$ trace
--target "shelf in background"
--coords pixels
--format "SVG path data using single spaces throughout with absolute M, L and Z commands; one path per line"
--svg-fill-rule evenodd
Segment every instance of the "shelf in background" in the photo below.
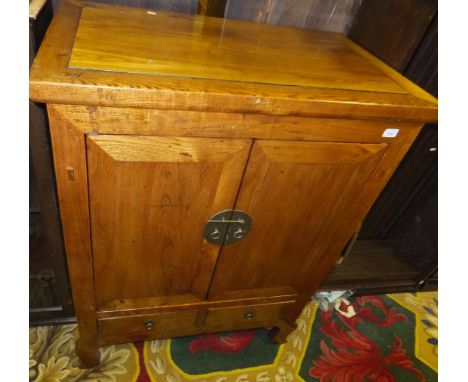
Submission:
M 420 272 L 412 267 L 401 259 L 396 253 L 395 244 L 391 241 L 357 240 L 349 254 L 345 257 L 341 263 L 336 265 L 322 283 L 320 290 L 339 289 L 368 290 L 377 290 L 385 287 L 397 290 L 415 290 L 420 279 Z

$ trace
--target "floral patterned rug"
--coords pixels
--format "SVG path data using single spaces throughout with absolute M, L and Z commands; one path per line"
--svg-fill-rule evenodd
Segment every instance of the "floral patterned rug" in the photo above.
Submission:
M 356 313 L 355 317 L 347 318 L 335 311 L 322 312 L 312 303 L 308 304 L 297 321 L 297 329 L 289 336 L 287 344 L 277 345 L 267 340 L 267 331 L 263 329 L 180 338 L 172 340 L 159 340 L 140 343 L 110 346 L 100 350 L 100 366 L 86 370 L 78 368 L 78 359 L 74 351 L 77 330 L 76 325 L 30 328 L 30 381 L 41 382 L 112 382 L 183 382 L 188 381 L 211 382 L 286 382 L 297 381 L 348 382 L 437 381 L 438 320 L 437 315 L 438 300 L 437 291 L 413 294 L 400 294 L 358 297 L 350 299 Z

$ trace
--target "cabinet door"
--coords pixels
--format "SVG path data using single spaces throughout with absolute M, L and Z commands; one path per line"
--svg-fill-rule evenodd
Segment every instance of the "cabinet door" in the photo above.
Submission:
M 219 247 L 207 243 L 203 238 L 203 227 L 210 216 L 219 211 L 232 208 L 251 146 L 251 140 L 230 140 L 189 138 L 88 135 L 87 144 L 92 247 L 94 264 L 96 301 L 99 309 L 116 308 L 127 306 L 145 306 L 158 304 L 183 304 L 205 298 L 219 251 Z
M 322 256 L 327 256 L 327 249 L 333 240 L 344 240 L 334 235 L 348 210 L 358 197 L 386 149 L 387 144 L 324 143 L 273 141 L 255 141 L 235 207 L 248 213 L 253 221 L 250 233 L 241 241 L 223 247 L 210 289 L 210 298 L 240 298 L 298 294 L 310 281 Z M 322 278 L 328 270 L 320 270 Z

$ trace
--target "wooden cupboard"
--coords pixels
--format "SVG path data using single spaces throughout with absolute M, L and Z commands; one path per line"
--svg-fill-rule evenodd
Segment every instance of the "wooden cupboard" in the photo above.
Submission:
M 97 347 L 113 343 L 258 327 L 272 327 L 272 338 L 283 342 L 304 305 L 328 273 L 425 122 L 437 120 L 437 100 L 339 34 L 252 23 L 88 3 L 64 2 L 60 7 L 30 72 L 30 94 L 33 101 L 47 103 L 62 222 L 74 302 L 80 333 L 78 352 L 86 365 L 95 364 Z

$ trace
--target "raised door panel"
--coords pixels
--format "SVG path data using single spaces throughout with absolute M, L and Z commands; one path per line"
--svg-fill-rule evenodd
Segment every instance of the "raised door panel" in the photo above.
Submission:
M 228 140 L 193 138 L 88 135 L 87 141 L 91 226 L 96 298 L 99 310 L 114 309 L 123 303 L 146 306 L 152 304 L 185 304 L 205 298 L 220 248 L 208 243 L 203 239 L 203 227 L 210 216 L 219 211 L 232 208 L 250 149 L 251 140 Z
M 344 244 L 348 238 L 341 238 L 334 234 L 345 217 L 349 208 L 357 199 L 386 149 L 387 144 L 324 143 L 273 141 L 255 141 L 235 208 L 247 212 L 253 220 L 251 231 L 243 240 L 223 247 L 210 289 L 210 298 L 239 298 L 281 295 L 297 295 L 309 284 L 308 275 L 316 274 L 316 268 L 323 256 L 337 254 L 326 254 L 330 243 L 341 239 Z M 322 269 L 321 274 L 325 275 L 328 269 Z

